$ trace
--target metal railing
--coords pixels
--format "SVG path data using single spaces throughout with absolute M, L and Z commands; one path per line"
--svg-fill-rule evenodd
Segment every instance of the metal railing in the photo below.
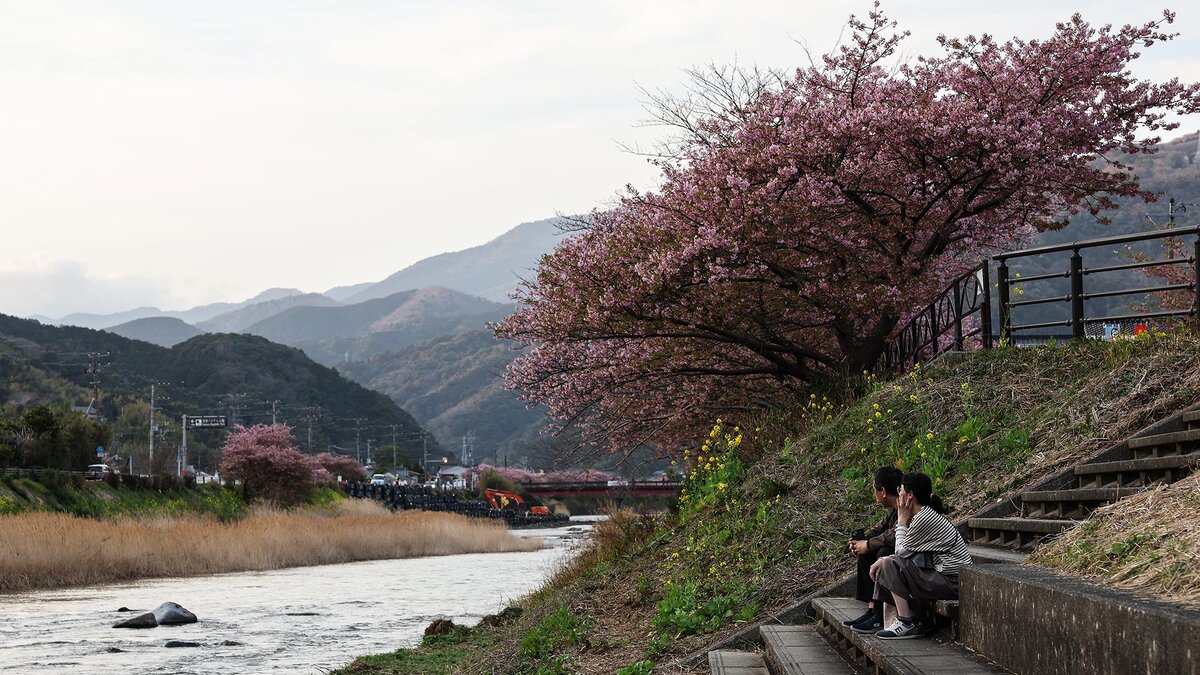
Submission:
M 978 266 L 955 279 L 935 300 L 910 319 L 886 347 L 877 364 L 876 370 L 906 369 L 919 361 L 931 359 L 944 351 L 963 350 L 967 339 L 980 336 L 984 348 L 991 348 L 993 339 L 992 324 L 990 266 L 985 259 Z M 970 319 L 978 314 L 976 325 L 971 325 Z
M 1168 318 L 1193 317 L 1200 327 L 1200 227 L 1190 227 L 1072 242 L 996 254 L 956 279 L 931 303 L 906 322 L 886 346 L 876 365 L 876 371 L 902 369 L 950 350 L 963 350 L 967 339 L 979 336 L 980 348 L 989 349 L 998 343 L 1015 344 L 1014 332 L 1053 328 L 1070 328 L 1070 333 L 1062 336 L 1075 339 L 1087 337 L 1086 326 L 1090 323 L 1122 323 Z M 1195 236 L 1191 256 L 1141 260 L 1117 265 L 1085 267 L 1083 253 L 1095 248 Z M 1190 308 L 1089 316 L 1085 311 L 1087 300 L 1141 296 L 1191 290 L 1194 297 Z M 1191 268 L 1191 281 L 1109 290 L 1089 290 L 1087 280 L 1098 274 L 1186 264 Z M 1071 251 L 1068 270 L 1023 277 L 1010 275 L 1009 260 L 1033 258 Z M 1067 302 L 1069 306 L 1069 318 L 1018 324 L 1013 322 L 1013 312 L 1018 308 Z M 1012 300 L 1012 288 L 1018 284 L 1033 284 L 1052 280 L 1069 280 L 1069 293 L 1024 300 Z M 993 307 L 1000 322 L 999 336 L 993 333 Z M 991 262 L 996 261 L 995 287 L 991 282 Z M 993 287 L 997 297 L 992 301 Z
M 994 255 L 993 259 L 997 261 L 997 283 L 1001 341 L 1012 342 L 1013 332 L 1058 327 L 1070 327 L 1070 338 L 1086 338 L 1085 326 L 1086 322 L 1116 322 L 1186 316 L 1198 316 L 1196 299 L 1189 309 L 1088 316 L 1085 312 L 1085 302 L 1090 299 L 1126 297 L 1192 289 L 1200 298 L 1200 236 L 1194 241 L 1192 256 L 1140 261 L 1125 264 L 1085 268 L 1083 252 L 1100 247 L 1188 236 L 1200 234 L 1200 227 L 1118 236 L 1034 248 Z M 1192 265 L 1192 277 L 1190 282 L 1088 292 L 1085 281 L 1093 275 L 1120 271 L 1186 264 Z M 1072 253 L 1067 271 L 1020 278 L 1010 278 L 1008 262 L 1012 260 L 1067 251 Z M 1013 324 L 1013 311 L 1017 308 L 1048 303 L 1069 303 L 1070 315 L 1068 319 L 1020 324 Z M 1071 289 L 1067 294 L 1015 301 L 1011 299 L 1011 286 L 1047 281 L 1056 279 L 1069 279 Z

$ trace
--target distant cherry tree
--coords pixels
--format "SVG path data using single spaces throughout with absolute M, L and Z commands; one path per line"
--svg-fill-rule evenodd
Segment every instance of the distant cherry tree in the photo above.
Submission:
M 866 21 L 851 18 L 847 43 L 789 76 L 714 69 L 694 77 L 691 97 L 658 99 L 658 117 L 680 133 L 659 157 L 663 185 L 655 192 L 629 191 L 612 210 L 594 213 L 575 235 L 561 242 L 517 293 L 520 306 L 495 332 L 529 347 L 506 372 L 509 386 L 524 390 L 528 402 L 546 404 L 558 425 L 577 424 L 589 440 L 627 449 L 644 442 L 693 438 L 717 416 L 730 418 L 833 377 L 870 368 L 903 321 L 988 251 L 1013 245 L 1037 231 L 1059 227 L 1066 216 L 1084 211 L 1097 216 L 1114 205 L 1114 196 L 1152 197 L 1115 155 L 1153 153 L 1158 131 L 1177 127 L 1165 115 L 1194 113 L 1200 105 L 1200 85 L 1135 79 L 1128 68 L 1141 49 L 1175 37 L 1163 28 L 1174 16 L 1137 26 L 1093 27 L 1076 14 L 1045 39 L 939 38 L 944 54 L 891 65 L 903 35 L 877 8 Z
M 311 496 L 317 485 L 318 475 L 326 473 L 316 459 L 299 451 L 292 443 L 292 428 L 284 423 L 275 425 L 235 426 L 222 449 L 223 455 L 220 471 L 224 479 L 240 481 L 247 500 L 267 500 L 283 505 L 291 505 L 305 501 Z
M 345 481 L 361 481 L 367 478 L 366 468 L 354 458 L 328 453 L 320 453 L 314 457 L 318 463 L 330 476 L 331 480 L 335 480 L 339 476 Z

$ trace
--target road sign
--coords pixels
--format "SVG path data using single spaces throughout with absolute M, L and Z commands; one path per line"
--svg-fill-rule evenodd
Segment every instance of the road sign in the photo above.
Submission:
M 98 457 L 103 457 L 104 455 L 104 447 L 102 446 L 97 446 L 96 451 L 97 458 Z
M 187 416 L 187 424 L 188 428 L 223 428 L 227 426 L 227 420 L 226 416 Z

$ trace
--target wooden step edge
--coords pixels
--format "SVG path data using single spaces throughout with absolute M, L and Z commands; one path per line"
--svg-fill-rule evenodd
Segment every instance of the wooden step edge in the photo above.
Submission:
M 856 669 L 818 632 L 813 624 L 800 625 L 775 625 L 763 626 L 760 630 L 769 670 L 779 675 L 854 675 Z
M 771 675 L 761 654 L 750 652 L 742 652 L 722 650 L 715 650 L 708 652 L 710 672 L 714 675 Z
M 1015 518 L 972 518 L 968 520 L 967 526 L 972 529 L 995 530 L 1023 532 L 1029 532 L 1043 534 L 1056 534 L 1077 525 L 1082 521 L 1057 519 L 1030 519 L 1013 517 Z
M 1200 410 L 1195 410 L 1183 413 L 1182 418 L 1182 422 L 1185 424 L 1195 424 L 1200 423 Z
M 1137 486 L 1135 487 L 1094 488 L 1082 488 L 1063 490 L 1029 491 L 1021 493 L 1022 502 L 1070 502 L 1115 501 L 1144 491 L 1145 487 Z
M 1200 465 L 1200 452 L 1191 454 L 1177 455 L 1081 464 L 1074 467 L 1074 474 L 1079 475 L 1089 475 L 1101 473 L 1116 473 L 1181 468 Z
M 1143 449 L 1158 446 L 1200 441 L 1200 429 L 1190 429 L 1181 431 L 1153 435 L 1130 439 L 1128 443 L 1130 450 Z

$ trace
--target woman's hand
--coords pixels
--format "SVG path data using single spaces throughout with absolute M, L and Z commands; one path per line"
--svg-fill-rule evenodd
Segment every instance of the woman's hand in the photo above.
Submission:
M 873 563 L 869 570 L 869 576 L 872 581 L 876 581 L 877 576 L 882 567 L 884 560 L 886 560 L 888 556 L 886 556 L 878 559 Z
M 916 502 L 913 494 L 907 491 L 902 491 L 897 499 L 897 515 L 898 523 L 906 526 L 911 518 L 920 508 Z
M 864 555 L 869 549 L 867 540 L 851 540 L 849 543 L 849 550 L 856 555 Z

